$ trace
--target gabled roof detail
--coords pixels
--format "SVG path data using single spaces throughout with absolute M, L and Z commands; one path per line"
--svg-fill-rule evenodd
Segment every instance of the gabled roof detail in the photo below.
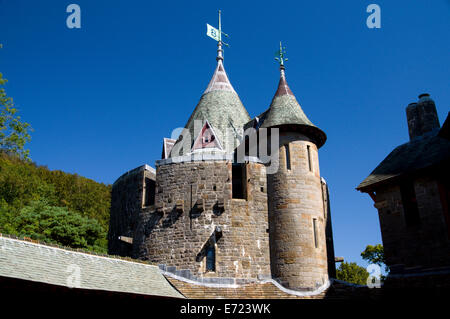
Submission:
M 200 149 L 215 148 L 221 150 L 222 150 L 222 147 L 219 139 L 217 138 L 215 133 L 213 129 L 207 120 L 206 119 L 205 124 L 204 124 L 202 129 L 195 140 L 193 144 L 192 151 L 194 151 Z
M 163 138 L 163 145 L 162 154 L 161 158 L 163 159 L 167 159 L 169 156 L 170 152 L 174 145 L 176 141 L 175 139 L 165 138 Z

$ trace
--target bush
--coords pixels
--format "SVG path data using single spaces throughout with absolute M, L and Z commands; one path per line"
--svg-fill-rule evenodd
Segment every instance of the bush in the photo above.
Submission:
M 101 238 L 105 237 L 105 232 L 97 220 L 82 216 L 63 207 L 48 206 L 46 202 L 37 201 L 28 206 L 24 207 L 14 219 L 14 226 L 19 236 L 30 236 L 31 238 L 46 242 L 58 244 L 75 248 L 80 248 L 100 250 L 101 242 Z
M 0 152 L 0 232 L 8 234 L 27 236 L 45 241 L 78 248 L 94 249 L 98 252 L 105 252 L 107 248 L 107 231 L 109 224 L 109 215 L 111 186 L 102 184 L 75 174 L 70 174 L 59 171 L 51 171 L 43 166 L 39 166 L 29 161 L 13 155 Z M 36 218 L 44 218 L 41 222 Z
M 343 261 L 337 270 L 337 279 L 351 283 L 362 285 L 366 285 L 369 274 L 366 269 L 358 265 L 354 262 L 348 263 Z

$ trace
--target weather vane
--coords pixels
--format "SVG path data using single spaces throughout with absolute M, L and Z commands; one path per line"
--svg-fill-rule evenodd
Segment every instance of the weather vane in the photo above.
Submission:
M 284 66 L 284 62 L 289 60 L 287 59 L 289 58 L 285 58 L 286 52 L 286 47 L 283 47 L 281 41 L 280 42 L 280 50 L 276 52 L 277 57 L 275 57 L 275 60 L 279 61 L 280 65 L 280 66 Z
M 217 41 L 218 41 L 218 55 L 217 59 L 223 59 L 222 52 L 223 54 L 222 45 L 223 44 L 229 46 L 228 44 L 222 41 L 222 35 L 226 36 L 224 37 L 229 37 L 229 35 L 223 32 L 222 33 L 221 22 L 221 12 L 219 9 L 218 14 L 218 29 L 217 29 L 212 26 L 208 24 L 207 25 L 207 35 Z

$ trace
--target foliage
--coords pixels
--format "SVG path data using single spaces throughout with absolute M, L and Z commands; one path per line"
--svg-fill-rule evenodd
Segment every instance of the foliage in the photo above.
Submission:
M 29 133 L 32 129 L 28 123 L 22 122 L 20 116 L 17 115 L 17 109 L 15 106 L 12 98 L 7 96 L 4 88 L 0 87 L 0 151 L 15 154 L 24 159 L 29 159 L 29 150 L 25 150 L 25 145 L 31 138 Z M 3 86 L 6 84 L 7 81 L 0 72 L 0 86 Z
M 337 279 L 356 284 L 361 285 L 366 285 L 369 274 L 366 269 L 358 265 L 354 262 L 349 263 L 345 262 L 342 262 L 337 270 Z
M 32 129 L 28 123 L 22 122 L 18 115 L 12 98 L 7 96 L 4 87 L 7 81 L 0 72 L 0 232 L 15 235 L 27 236 L 43 241 L 60 244 L 77 248 L 85 248 L 94 250 L 98 252 L 106 252 L 107 242 L 106 236 L 109 220 L 110 195 L 111 187 L 74 174 L 69 174 L 59 171 L 51 171 L 46 168 L 32 163 L 29 157 L 29 151 L 25 149 L 25 145 L 31 138 L 29 133 Z
M 361 253 L 361 257 L 365 260 L 369 262 L 371 264 L 376 264 L 383 268 L 383 266 L 388 273 L 389 269 L 387 265 L 386 265 L 384 253 L 384 247 L 380 244 L 378 244 L 374 246 L 370 245 L 367 245 L 366 249 Z
M 105 232 L 97 220 L 82 216 L 78 213 L 70 211 L 66 208 L 62 207 L 49 206 L 45 201 L 36 201 L 23 208 L 15 218 L 13 223 L 17 232 L 21 235 L 25 235 L 37 240 L 65 245 L 75 248 L 84 248 L 93 250 L 102 251 L 102 246 L 106 237 Z
M 109 214 L 111 186 L 99 183 L 75 174 L 70 174 L 59 171 L 51 171 L 43 166 L 38 166 L 30 161 L 24 160 L 17 156 L 0 152 L 0 232 L 9 234 L 27 236 L 42 240 L 78 248 L 83 247 L 105 253 L 107 245 L 106 236 L 109 223 Z M 26 227 L 25 221 L 38 222 L 33 216 L 38 216 L 45 219 L 45 223 Z M 51 221 L 61 221 L 62 216 L 68 219 L 65 225 L 45 224 Z M 58 237 L 54 232 L 57 228 L 64 232 Z M 50 230 L 45 230 L 46 225 L 51 225 Z M 102 230 L 95 230 L 97 226 Z M 93 240 L 96 235 L 97 239 Z

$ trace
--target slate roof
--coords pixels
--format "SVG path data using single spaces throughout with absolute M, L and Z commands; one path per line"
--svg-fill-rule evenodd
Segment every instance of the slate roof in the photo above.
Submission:
M 185 155 L 190 153 L 193 143 L 207 119 L 226 153 L 231 153 L 240 143 L 243 125 L 251 119 L 249 115 L 231 84 L 224 68 L 222 60 L 218 59 L 217 66 L 209 84 L 185 126 L 190 132 L 190 139 L 185 139 L 179 138 L 172 149 L 170 157 Z M 194 122 L 199 120 L 199 124 L 195 129 L 199 131 L 194 133 Z M 227 128 L 231 133 L 226 140 Z
M 165 278 L 160 272 L 158 267 L 153 265 L 79 252 L 1 236 L 0 233 L 0 277 L 13 278 L 66 287 L 130 293 L 163 297 L 184 298 Z
M 320 147 L 326 142 L 326 134 L 312 123 L 305 114 L 288 85 L 286 80 L 284 66 L 280 66 L 280 78 L 277 90 L 273 98 L 269 109 L 267 110 L 258 117 L 260 122 L 259 127 L 267 128 L 272 127 L 278 127 L 286 125 L 290 125 L 294 126 L 306 135 L 314 140 L 317 146 Z
M 450 141 L 439 134 L 440 130 L 434 130 L 395 148 L 373 171 L 369 176 L 360 183 L 356 189 L 363 192 L 367 191 L 382 182 L 385 182 L 393 178 L 408 174 L 421 169 L 436 165 L 442 164 L 450 161 Z M 447 118 L 446 123 L 450 120 Z

